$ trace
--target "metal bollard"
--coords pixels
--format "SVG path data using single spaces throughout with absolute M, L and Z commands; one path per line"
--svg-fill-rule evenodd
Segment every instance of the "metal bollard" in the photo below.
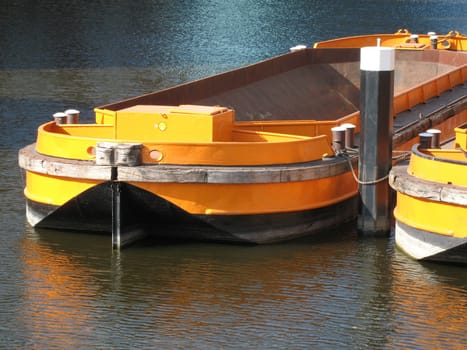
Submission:
M 418 38 L 420 37 L 416 34 L 412 34 L 411 36 L 410 34 L 410 43 L 418 43 Z
M 431 148 L 440 148 L 440 139 L 441 131 L 438 129 L 430 129 L 426 131 L 432 135 L 431 142 Z
M 424 149 L 431 148 L 433 134 L 426 132 L 422 133 L 421 133 L 417 136 L 419 136 L 419 140 L 420 148 Z
M 331 128 L 332 136 L 332 147 L 336 153 L 339 151 L 343 150 L 345 147 L 345 133 L 346 129 L 340 126 L 335 127 Z
M 58 113 L 53 114 L 53 117 L 57 125 L 66 124 L 67 124 L 67 118 L 65 113 L 61 112 L 56 112 Z
M 438 40 L 438 36 L 434 35 L 430 36 L 430 45 L 432 49 L 437 49 Z
M 342 124 L 341 127 L 345 128 L 345 148 L 355 148 L 355 139 L 354 134 L 355 136 L 355 130 L 356 126 L 355 125 L 348 123 L 344 123 L 346 124 Z
M 72 109 L 67 109 L 64 114 L 66 115 L 67 119 L 67 124 L 75 124 L 79 123 L 79 117 L 80 113 L 78 110 Z

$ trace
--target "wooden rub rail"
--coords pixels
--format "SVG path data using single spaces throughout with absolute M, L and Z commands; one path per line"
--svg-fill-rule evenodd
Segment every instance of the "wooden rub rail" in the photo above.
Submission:
M 407 195 L 432 201 L 448 203 L 458 205 L 467 205 L 467 190 L 463 187 L 450 184 L 445 184 L 429 181 L 408 175 L 407 170 L 408 166 L 399 166 L 393 168 L 389 177 L 389 184 L 397 191 Z
M 22 149 L 19 154 L 19 165 L 26 170 L 42 174 L 84 179 L 109 181 L 113 180 L 124 181 L 168 183 L 172 182 L 199 183 L 274 183 L 312 180 L 339 175 L 349 171 L 349 166 L 346 158 L 338 157 L 292 165 L 254 166 L 234 166 L 230 167 L 202 166 L 165 165 L 117 166 L 111 164 L 103 165 L 97 165 L 92 161 L 80 161 L 54 158 L 38 154 L 32 144 Z M 111 170 L 116 167 L 118 168 L 118 178 L 113 178 Z M 351 162 L 355 168 L 357 165 L 357 157 L 352 157 Z

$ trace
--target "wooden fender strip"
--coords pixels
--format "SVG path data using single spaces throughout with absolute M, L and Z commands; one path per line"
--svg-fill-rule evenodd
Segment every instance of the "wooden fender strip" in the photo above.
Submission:
M 424 180 L 411 175 L 407 173 L 408 165 L 398 165 L 391 170 L 389 177 L 389 185 L 398 192 L 414 197 L 427 200 L 467 206 L 467 187 L 445 184 Z
M 18 165 L 22 168 L 28 171 L 54 176 L 75 178 L 95 180 L 102 180 L 106 181 L 111 179 L 112 166 L 96 166 L 94 161 L 74 160 L 53 157 L 42 155 L 36 152 L 35 147 L 36 144 L 32 144 L 20 149 L 18 157 Z
M 270 183 L 304 181 L 336 176 L 350 171 L 347 159 L 343 157 L 336 157 L 304 163 L 289 165 L 251 166 L 201 166 L 171 165 L 145 165 L 132 167 L 124 166 L 103 166 L 97 165 L 92 161 L 79 161 L 46 156 L 36 153 L 34 144 L 22 148 L 19 152 L 19 166 L 28 171 L 49 175 L 92 180 L 112 180 L 132 182 L 179 183 Z M 357 167 L 358 157 L 351 157 L 352 166 Z

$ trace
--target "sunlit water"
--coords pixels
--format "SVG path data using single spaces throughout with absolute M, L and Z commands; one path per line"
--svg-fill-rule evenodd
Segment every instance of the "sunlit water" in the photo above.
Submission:
M 144 242 L 118 253 L 111 250 L 109 237 L 51 231 L 35 231 L 25 223 L 23 191 L 24 175 L 16 166 L 18 149 L 34 141 L 37 126 L 51 118 L 51 114 L 71 107 L 81 109 L 84 121 L 91 118 L 93 107 L 254 62 L 286 51 L 292 46 L 343 35 L 394 31 L 406 27 L 415 32 L 435 31 L 445 33 L 452 29 L 467 32 L 467 5 L 465 1 L 248 1 L 107 1 L 94 2 L 10 1 L 0 7 L 0 155 L 4 165 L 0 169 L 0 348 L 50 348 L 274 349 L 333 349 L 466 348 L 467 274 L 465 267 L 416 263 L 395 249 L 392 238 L 371 239 L 359 237 L 351 230 L 326 233 L 310 239 L 268 246 L 247 246 L 185 243 L 175 244 Z

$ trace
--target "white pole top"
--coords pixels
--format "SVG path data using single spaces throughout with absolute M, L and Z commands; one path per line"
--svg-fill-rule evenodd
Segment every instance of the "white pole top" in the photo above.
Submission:
M 355 128 L 357 127 L 353 124 L 349 123 L 345 123 L 341 125 L 340 126 L 346 129 L 351 128 Z
M 395 53 L 395 49 L 390 47 L 385 47 L 377 46 L 375 47 L 365 47 L 361 48 L 361 54 L 360 69 L 366 71 L 394 71 Z
M 294 52 L 305 49 L 308 47 L 305 45 L 297 45 L 295 46 L 290 48 L 290 52 Z

